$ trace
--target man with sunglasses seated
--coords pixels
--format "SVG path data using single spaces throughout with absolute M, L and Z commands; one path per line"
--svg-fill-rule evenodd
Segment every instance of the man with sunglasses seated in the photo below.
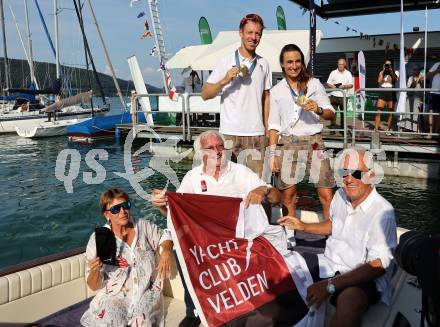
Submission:
M 330 303 L 336 306 L 336 311 L 331 322 L 331 326 L 361 326 L 362 316 L 368 307 L 380 300 L 389 305 L 390 295 L 390 282 L 392 271 L 392 252 L 397 245 L 396 226 L 394 210 L 391 204 L 379 194 L 373 184 L 375 175 L 371 153 L 358 149 L 346 149 L 342 156 L 342 168 L 337 171 L 342 179 L 342 187 L 335 194 L 331 203 L 330 212 L 330 220 L 319 223 L 309 224 L 301 222 L 298 218 L 287 216 L 280 219 L 280 223 L 290 229 L 304 231 L 321 235 L 329 235 L 324 254 L 318 254 L 304 253 L 303 255 L 314 281 L 307 291 L 307 301 L 309 306 L 314 305 L 318 307 L 330 296 Z

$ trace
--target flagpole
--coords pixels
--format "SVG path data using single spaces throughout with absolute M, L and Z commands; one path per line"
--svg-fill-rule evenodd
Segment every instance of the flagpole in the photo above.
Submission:
M 399 86 L 401 88 L 406 88 L 406 70 L 405 65 L 404 40 L 403 17 L 403 0 L 401 0 L 401 19 L 400 42 L 400 51 Z M 396 113 L 405 113 L 407 108 L 406 107 L 407 94 L 406 91 L 399 91 L 399 99 L 397 104 Z M 400 114 L 399 121 L 405 116 L 401 115 Z M 401 123 L 399 127 L 402 127 Z
M 425 110 L 425 96 L 426 90 L 425 92 L 426 86 L 426 74 L 427 68 L 426 70 L 427 60 L 427 38 L 428 18 L 428 14 L 427 7 L 425 7 L 425 30 L 424 49 L 424 69 L 423 88 L 424 88 L 423 95 L 423 112 L 427 112 Z

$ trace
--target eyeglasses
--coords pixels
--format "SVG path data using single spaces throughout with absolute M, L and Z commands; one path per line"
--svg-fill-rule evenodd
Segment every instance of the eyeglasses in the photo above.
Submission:
M 126 201 L 119 204 L 113 206 L 106 210 L 107 211 L 109 211 L 113 214 L 117 214 L 119 213 L 121 208 L 124 208 L 126 210 L 130 210 L 131 206 L 131 202 L 130 201 Z
M 349 175 L 358 180 L 361 180 L 364 172 L 360 170 L 346 169 L 342 168 L 338 170 L 338 174 L 343 178 L 347 177 Z
M 211 146 L 204 148 L 202 148 L 202 150 L 207 151 L 216 151 L 218 150 L 223 151 L 225 148 L 224 144 L 218 144 L 216 145 Z

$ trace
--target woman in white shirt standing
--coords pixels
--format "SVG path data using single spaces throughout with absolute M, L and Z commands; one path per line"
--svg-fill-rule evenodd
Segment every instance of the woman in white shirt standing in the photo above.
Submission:
M 334 178 L 321 134 L 323 126 L 321 119 L 331 120 L 335 116 L 335 111 L 331 104 L 322 84 L 307 71 L 303 54 L 300 48 L 292 43 L 283 47 L 280 56 L 280 63 L 285 78 L 270 90 L 270 110 L 268 122 L 271 163 L 272 171 L 278 175 L 277 186 L 282 193 L 282 203 L 288 210 L 288 215 L 295 215 L 295 206 L 297 191 L 296 184 L 302 181 L 306 175 L 309 175 L 309 182 L 315 185 L 323 210 L 324 220 L 329 218 L 329 208 L 333 195 L 332 189 L 335 184 Z
M 383 68 L 380 72 L 378 78 L 378 83 L 381 88 L 393 88 L 395 84 L 399 79 L 399 74 L 397 70 L 395 72 L 393 62 L 391 59 L 386 59 L 384 63 Z M 394 104 L 396 101 L 396 95 L 394 91 L 381 91 L 377 102 L 376 109 L 378 111 L 382 111 L 386 105 L 389 110 L 392 111 L 394 110 Z M 381 121 L 381 113 L 377 112 L 375 118 L 375 129 L 378 130 L 380 129 Z M 392 129 L 393 114 L 390 112 L 388 117 L 387 124 L 387 129 L 388 131 Z

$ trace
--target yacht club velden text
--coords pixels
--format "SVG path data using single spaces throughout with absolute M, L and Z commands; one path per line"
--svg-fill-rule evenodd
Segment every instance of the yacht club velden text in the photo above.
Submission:
M 198 282 L 201 288 L 214 294 L 202 299 L 199 296 L 199 301 L 207 301 L 217 314 L 234 308 L 265 292 L 268 288 L 268 284 L 265 270 L 263 269 L 254 275 L 246 276 L 245 267 L 238 263 L 234 256 L 234 252 L 238 252 L 239 248 L 237 243 L 233 240 L 228 240 L 227 242 L 211 244 L 205 248 L 195 245 L 189 249 L 198 267 L 202 265 L 207 268 L 198 273 Z M 235 280 L 235 283 L 226 283 L 231 279 Z M 228 258 L 225 261 L 225 254 Z M 235 257 L 243 257 L 236 255 Z

